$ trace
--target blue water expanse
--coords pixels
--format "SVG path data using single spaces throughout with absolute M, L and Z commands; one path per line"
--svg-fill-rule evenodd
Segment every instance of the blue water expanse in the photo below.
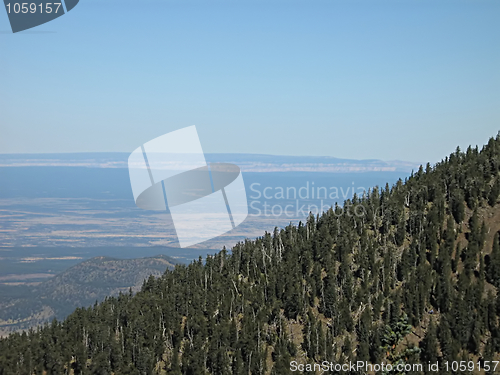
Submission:
M 128 170 L 123 168 L 52 167 L 2 167 L 0 171 L 0 199 L 21 198 L 78 198 L 101 199 L 122 199 L 124 205 L 134 205 Z M 297 192 L 302 187 L 303 196 L 307 189 L 312 200 L 312 189 L 316 192 L 322 187 L 328 191 L 329 198 L 337 187 L 339 198 L 334 200 L 342 203 L 345 197 L 351 199 L 353 188 L 359 195 L 363 188 L 368 189 L 378 185 L 384 187 L 386 183 L 393 184 L 400 178 L 404 180 L 410 174 L 403 172 L 385 172 L 341 173 L 313 172 L 244 172 L 243 176 L 249 199 L 258 196 L 257 190 L 264 196 L 264 189 L 268 188 L 266 195 L 275 197 L 278 193 L 279 188 L 288 189 L 288 198 L 292 197 L 293 187 Z M 320 193 L 324 193 L 324 189 L 320 189 Z M 327 199 L 331 203 L 333 199 Z

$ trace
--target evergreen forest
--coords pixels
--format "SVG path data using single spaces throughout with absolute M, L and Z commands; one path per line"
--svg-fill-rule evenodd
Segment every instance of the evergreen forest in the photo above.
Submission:
M 382 371 L 351 370 L 347 371 L 307 369 L 292 372 L 291 363 L 307 364 L 363 362 L 400 364 L 439 363 L 439 371 L 412 369 L 390 374 L 500 374 L 500 364 L 495 371 L 494 364 L 500 357 L 500 134 L 481 148 L 458 149 L 438 164 L 422 166 L 409 177 L 391 186 L 376 187 L 320 215 L 311 215 L 303 222 L 267 233 L 259 238 L 238 243 L 230 251 L 225 249 L 212 256 L 167 270 L 161 277 L 147 279 L 138 293 L 124 293 L 88 308 L 79 308 L 66 318 L 26 332 L 12 334 L 0 341 L 0 374 L 100 374 L 236 375 L 279 374 L 341 374 L 387 373 Z M 475 363 L 474 368 L 446 368 L 445 362 Z

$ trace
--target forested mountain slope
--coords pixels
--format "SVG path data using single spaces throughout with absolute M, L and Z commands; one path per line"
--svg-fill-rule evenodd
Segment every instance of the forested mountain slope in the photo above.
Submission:
M 9 332 L 26 329 L 48 322 L 55 318 L 64 318 L 78 307 L 91 306 L 97 301 L 102 301 L 108 296 L 115 296 L 122 292 L 128 292 L 130 288 L 134 291 L 140 290 L 143 281 L 151 275 L 161 276 L 166 268 L 173 269 L 176 263 L 175 259 L 162 255 L 153 257 L 132 259 L 118 259 L 106 257 L 95 257 L 80 263 L 49 279 L 35 286 L 29 286 L 24 294 L 4 299 L 0 304 L 0 333 Z
M 77 310 L 62 322 L 55 322 L 35 332 L 14 334 L 0 342 L 0 374 L 155 374 L 288 374 L 292 360 L 302 363 L 365 361 L 376 363 L 441 363 L 439 374 L 453 373 L 443 365 L 447 361 L 475 361 L 475 369 L 455 373 L 485 373 L 477 369 L 477 363 L 498 359 L 500 348 L 500 241 L 500 206 L 497 202 L 500 191 L 500 139 L 499 135 L 480 150 L 457 151 L 433 167 L 429 165 L 392 187 L 375 188 L 363 197 L 356 197 L 318 217 L 310 216 L 306 223 L 267 233 L 261 238 L 236 245 L 230 254 L 224 250 L 212 257 L 166 271 L 162 277 L 149 279 L 138 294 L 110 298 L 93 308 Z

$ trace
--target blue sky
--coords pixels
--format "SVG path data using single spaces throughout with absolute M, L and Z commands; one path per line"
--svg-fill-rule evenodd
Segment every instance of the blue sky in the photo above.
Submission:
M 460 145 L 485 144 L 500 128 L 500 1 L 427 1 L 423 0 L 371 1 L 179 0 L 83 0 L 67 15 L 28 31 L 12 35 L 5 11 L 0 12 L 0 153 L 19 152 L 132 151 L 141 144 L 166 132 L 196 124 L 204 152 L 231 152 L 291 155 L 326 155 L 344 158 L 425 161 L 436 162 Z

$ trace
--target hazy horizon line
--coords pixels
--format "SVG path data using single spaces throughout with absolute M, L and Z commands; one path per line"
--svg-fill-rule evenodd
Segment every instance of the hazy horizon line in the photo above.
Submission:
M 324 155 L 303 155 L 281 154 L 257 153 L 247 153 L 225 152 L 205 152 L 205 155 L 221 155 L 258 156 L 279 157 L 302 158 L 319 158 L 343 160 L 358 161 L 371 161 L 394 162 L 399 162 L 415 164 L 425 164 L 425 162 L 409 160 L 395 159 L 387 160 L 375 157 L 366 159 L 362 158 L 358 159 Z M 64 155 L 79 155 L 112 154 L 116 155 L 121 154 L 130 155 L 130 152 L 122 151 L 77 151 L 75 152 L 8 152 L 6 153 L 0 152 L 0 157 L 11 156 L 35 156 Z

